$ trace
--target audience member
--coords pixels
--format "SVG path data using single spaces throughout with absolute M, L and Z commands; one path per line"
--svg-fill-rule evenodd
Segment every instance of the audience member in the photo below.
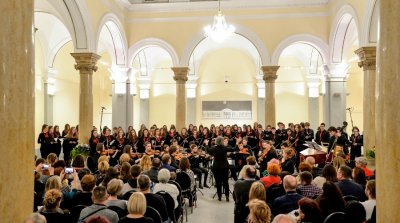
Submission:
M 42 215 L 39 213 L 34 213 L 30 214 L 25 220 L 24 223 L 47 223 L 46 218 Z
M 274 215 L 282 214 L 282 213 L 286 214 L 298 208 L 298 202 L 303 196 L 297 193 L 296 190 L 297 182 L 295 177 L 290 175 L 286 175 L 283 180 L 283 184 L 286 194 L 275 199 L 273 203 L 273 208 L 272 208 Z
M 128 212 L 129 214 L 127 216 L 120 219 L 119 223 L 153 223 L 153 219 L 144 216 L 144 215 L 146 211 L 147 204 L 145 196 L 140 192 L 134 192 L 130 197 L 128 203 Z
M 151 157 L 145 154 L 146 155 L 143 155 L 139 162 L 140 168 L 141 166 L 142 171 L 147 171 L 151 169 L 152 165 Z
M 105 177 L 106 173 L 108 170 L 110 166 L 108 162 L 108 161 L 105 160 L 101 161 L 100 160 L 103 156 L 99 158 L 98 170 L 98 174 L 96 176 L 96 185 L 100 185 L 103 181 Z
M 103 186 L 99 186 L 95 187 L 92 193 L 92 197 L 93 203 L 91 206 L 85 208 L 81 211 L 79 219 L 84 220 L 91 216 L 97 215 L 98 216 L 103 216 L 107 218 L 111 223 L 116 223 L 119 221 L 118 214 L 115 212 L 111 210 L 106 208 L 106 205 L 108 196 L 106 188 Z
M 276 216 L 275 217 L 272 222 L 273 223 L 295 223 L 297 222 L 296 219 L 291 216 L 287 214 L 280 214 Z
M 240 172 L 239 173 L 238 179 L 244 179 L 245 169 L 246 168 L 250 166 L 254 167 L 255 168 L 257 172 L 257 174 L 255 175 L 257 175 L 256 179 L 260 179 L 260 171 L 257 169 L 256 168 L 256 158 L 253 156 L 248 156 L 246 159 L 247 164 L 243 166 Z
M 322 188 L 324 183 L 327 182 L 334 182 L 334 183 L 338 181 L 337 176 L 337 172 L 333 165 L 329 164 L 327 164 L 323 167 L 322 172 L 322 176 L 318 176 L 313 180 L 313 184 L 317 186 L 318 187 Z
M 366 196 L 362 187 L 362 186 L 356 183 L 351 180 L 352 169 L 349 167 L 344 165 L 339 168 L 339 169 L 337 173 L 338 179 L 339 180 L 336 184 L 339 188 L 344 196 L 348 195 L 352 195 L 356 197 L 361 201 L 365 201 L 366 200 Z
M 169 170 L 171 172 L 176 172 L 176 168 L 172 166 L 171 165 L 171 156 L 168 154 L 164 154 L 162 157 L 162 165 L 160 169 L 164 169 L 164 168 Z
M 253 199 L 258 199 L 266 202 L 266 192 L 264 184 L 258 181 L 254 181 L 256 182 L 253 182 L 250 188 L 249 195 L 249 201 Z
M 264 177 L 263 176 L 260 180 L 264 185 L 267 190 L 272 184 L 280 184 L 281 182 L 279 175 L 281 171 L 281 167 L 277 164 L 271 162 L 267 164 L 267 169 L 268 175 Z
M 116 206 L 124 210 L 127 210 L 127 206 L 126 201 L 122 200 L 118 200 L 117 196 L 119 196 L 120 195 L 122 190 L 123 184 L 122 180 L 118 179 L 113 179 L 108 183 L 107 187 L 107 191 L 109 195 L 106 205 L 107 207 L 112 206 Z
M 179 203 L 178 202 L 179 191 L 175 184 L 169 184 L 168 182 L 170 179 L 170 171 L 166 169 L 161 169 L 158 174 L 158 179 L 159 183 L 157 183 L 154 187 L 154 193 L 156 193 L 160 191 L 164 191 L 171 195 L 171 196 L 174 200 L 175 205 L 173 209 L 177 208 Z
M 299 175 L 296 176 L 297 184 L 301 184 L 300 173 L 306 171 L 311 172 L 312 170 L 312 166 L 308 163 L 305 162 L 301 162 L 298 167 L 298 171 Z
M 163 222 L 169 221 L 168 220 L 168 214 L 166 205 L 164 200 L 161 195 L 154 194 L 150 192 L 150 184 L 151 182 L 149 177 L 145 175 L 140 175 L 138 179 L 138 185 L 141 192 L 145 195 L 146 199 L 147 205 L 152 207 L 156 209 L 160 214 L 162 218 Z
M 250 210 L 250 212 L 248 216 L 248 223 L 270 223 L 271 219 L 271 211 L 267 204 L 263 201 L 258 199 L 254 199 L 250 201 L 249 201 L 248 205 Z
M 94 189 L 96 182 L 96 180 L 94 176 L 92 175 L 86 175 L 82 178 L 81 183 L 81 185 L 82 191 L 78 191 L 75 196 L 74 199 L 74 204 L 77 205 L 84 205 L 89 206 L 93 204 L 92 195 L 92 190 Z
M 355 158 L 356 167 L 359 167 L 363 169 L 365 173 L 366 178 L 367 177 L 371 177 L 370 176 L 374 175 L 374 172 L 368 168 L 367 167 L 367 159 L 364 157 L 359 157 Z
M 312 156 L 308 156 L 305 161 L 305 162 L 310 164 L 312 167 L 312 173 L 311 171 L 313 178 L 317 178 L 316 177 L 321 175 L 322 171 L 322 169 L 318 167 L 315 166 L 315 158 Z
M 129 179 L 133 178 L 132 177 L 130 173 L 130 170 L 131 166 L 129 162 L 123 162 L 121 166 L 119 178 L 120 179 L 124 182 L 122 183 L 127 183 Z M 124 154 L 122 155 L 126 155 L 128 154 Z M 122 157 L 121 155 L 120 159 Z
M 354 182 L 359 184 L 365 189 L 367 181 L 366 174 L 365 176 L 365 171 L 361 168 L 356 166 L 356 167 L 353 168 L 352 173 L 352 177 Z
M 150 169 L 151 170 L 143 171 L 143 174 L 149 176 L 150 180 L 154 183 L 158 183 L 158 172 L 161 165 L 161 161 L 160 159 L 156 157 L 157 158 L 153 158 L 152 163 L 152 165 Z
M 319 195 L 322 194 L 322 189 L 314 185 L 312 185 L 312 181 L 313 177 L 311 173 L 307 171 L 304 171 L 299 174 L 300 175 L 301 183 L 297 188 L 297 191 L 302 195 L 308 198 L 314 198 L 314 197 Z
M 360 203 L 364 206 L 366 213 L 366 218 L 367 220 L 371 219 L 371 216 L 374 209 L 376 205 L 376 197 L 375 180 L 369 180 L 366 185 L 365 192 L 368 198 L 368 200 L 364 202 L 362 202 Z
M 113 167 L 110 167 L 107 171 L 107 172 L 102 183 L 99 185 L 106 187 L 107 187 L 109 181 L 111 181 L 113 179 L 118 179 L 119 173 L 117 169 Z
M 357 201 L 350 201 L 346 204 L 345 211 L 345 223 L 364 223 L 366 220 L 366 211 L 361 203 Z
M 309 198 L 301 198 L 298 203 L 300 212 L 299 213 L 299 219 L 301 223 L 322 223 L 322 220 L 321 211 L 316 201 Z
M 236 223 L 240 223 L 244 222 L 248 214 L 249 213 L 242 213 L 246 210 L 245 207 L 249 200 L 249 192 L 252 184 L 255 182 L 256 172 L 255 168 L 251 167 L 250 167 L 246 169 L 246 174 L 245 172 L 244 180 L 240 180 L 236 181 L 235 186 L 234 184 L 233 198 L 235 202 L 234 215 L 234 222 Z
M 60 205 L 62 198 L 62 193 L 57 189 L 51 189 L 47 191 L 46 190 L 43 201 L 43 206 L 40 210 L 39 208 L 39 213 L 41 213 L 45 215 L 45 213 L 58 213 L 62 215 L 64 214 L 63 210 L 61 208 L 60 210 Z
M 318 203 L 322 213 L 322 216 L 324 219 L 329 215 L 334 212 L 344 212 L 345 206 L 345 202 L 344 200 L 341 192 L 335 183 L 328 181 L 324 183 L 323 187 L 323 191 L 322 193 L 316 200 Z
M 128 182 L 124 184 L 121 193 L 122 195 L 129 191 L 133 190 L 137 190 L 138 189 L 138 185 L 137 180 L 141 172 L 141 167 L 138 165 L 136 164 L 132 166 L 131 165 L 130 172 L 132 178 L 128 180 Z

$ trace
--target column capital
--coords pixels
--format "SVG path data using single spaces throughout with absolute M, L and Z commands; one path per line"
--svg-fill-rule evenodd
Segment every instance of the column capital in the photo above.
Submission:
M 326 79 L 331 81 L 334 80 L 346 80 L 348 76 L 347 73 L 347 72 L 350 67 L 348 64 L 344 63 L 338 63 L 336 64 L 324 65 L 324 70 L 325 74 L 328 78 Z
M 364 71 L 369 70 L 376 70 L 376 47 L 374 46 L 370 46 L 372 47 L 362 47 L 355 51 L 354 51 L 358 56 L 360 61 L 358 62 L 358 66 L 362 68 L 363 68 Z
M 280 66 L 262 66 L 261 69 L 263 73 L 263 79 L 266 83 L 270 83 L 274 82 L 277 78 L 277 72 Z
M 75 69 L 80 71 L 82 73 L 91 73 L 96 72 L 98 68 L 96 65 L 97 61 L 102 57 L 94 53 L 89 52 L 87 53 L 71 53 L 71 56 L 73 56 L 76 62 L 75 67 Z
M 188 68 L 190 67 L 173 67 L 170 69 L 172 69 L 174 73 L 174 77 L 173 77 L 175 81 L 180 82 L 186 82 L 188 79 L 188 73 L 190 69 Z

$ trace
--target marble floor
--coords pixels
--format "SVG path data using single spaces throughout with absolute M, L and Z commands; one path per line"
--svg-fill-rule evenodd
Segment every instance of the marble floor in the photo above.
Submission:
M 230 201 L 226 202 L 224 194 L 222 197 L 222 201 L 218 201 L 217 196 L 213 197 L 216 192 L 215 186 L 210 188 L 206 188 L 202 189 L 203 195 L 199 192 L 197 192 L 197 196 L 198 200 L 197 203 L 197 207 L 193 209 L 193 214 L 188 207 L 188 223 L 219 223 L 223 222 L 229 223 L 234 222 L 234 213 L 233 215 L 234 208 L 234 204 L 232 194 L 230 194 Z M 230 179 L 230 190 L 233 191 L 233 187 L 234 181 Z

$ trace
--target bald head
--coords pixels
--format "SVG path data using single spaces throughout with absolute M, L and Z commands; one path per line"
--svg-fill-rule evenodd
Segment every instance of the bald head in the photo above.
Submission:
M 288 215 L 284 214 L 280 214 L 276 216 L 272 222 L 273 223 L 296 223 L 296 220 L 292 217 Z
M 296 178 L 295 177 L 291 175 L 286 175 L 288 176 L 285 176 L 283 180 L 283 184 L 285 191 L 294 191 L 296 190 L 297 182 Z
M 310 164 L 312 166 L 316 165 L 315 164 L 315 158 L 311 156 L 308 156 L 305 161 L 306 162 Z

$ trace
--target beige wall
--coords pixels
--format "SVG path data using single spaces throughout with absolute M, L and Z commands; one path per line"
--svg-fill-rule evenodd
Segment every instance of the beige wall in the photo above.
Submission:
M 38 40 L 38 38 L 35 38 L 35 136 L 34 134 L 35 147 L 38 147 L 36 141 L 37 143 L 37 138 L 41 131 L 41 128 L 44 123 L 44 106 L 43 75 L 44 70 L 43 66 L 44 62 L 43 61 L 43 53 L 41 48 L 41 44 Z

